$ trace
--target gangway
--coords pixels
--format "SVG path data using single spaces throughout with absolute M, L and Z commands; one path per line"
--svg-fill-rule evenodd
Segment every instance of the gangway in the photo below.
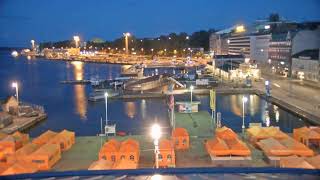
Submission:
M 185 88 L 183 87 L 186 87 L 181 83 L 175 79 L 171 77 L 168 77 L 169 81 L 170 80 L 181 87 Z

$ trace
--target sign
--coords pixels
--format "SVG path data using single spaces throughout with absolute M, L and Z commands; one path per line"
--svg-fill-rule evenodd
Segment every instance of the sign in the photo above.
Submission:
M 208 79 L 197 79 L 196 82 L 197 87 L 199 85 L 209 85 L 209 83 Z
M 213 110 L 215 110 L 215 104 L 216 98 L 216 94 L 215 90 L 211 89 L 213 90 L 210 90 L 210 108 Z

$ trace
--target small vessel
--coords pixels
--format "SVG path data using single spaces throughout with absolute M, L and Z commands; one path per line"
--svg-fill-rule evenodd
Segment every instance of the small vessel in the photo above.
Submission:
M 94 101 L 104 100 L 105 98 L 105 92 L 108 92 L 108 97 L 113 97 L 119 95 L 119 92 L 118 91 L 114 91 L 111 89 L 107 89 L 107 91 L 95 91 L 89 95 L 89 99 L 87 100 L 92 101 L 96 102 Z
M 126 132 L 122 131 L 118 131 L 116 134 L 119 136 L 126 136 Z

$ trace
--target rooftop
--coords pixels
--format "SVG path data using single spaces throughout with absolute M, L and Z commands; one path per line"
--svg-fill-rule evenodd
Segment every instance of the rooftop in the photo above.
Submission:
M 297 58 L 305 60 L 319 60 L 319 49 L 309 49 L 302 51 L 293 55 L 293 58 Z

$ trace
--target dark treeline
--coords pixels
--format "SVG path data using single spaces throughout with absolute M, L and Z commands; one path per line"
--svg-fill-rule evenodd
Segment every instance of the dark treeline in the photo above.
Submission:
M 152 54 L 150 53 L 167 54 L 182 54 L 189 48 L 203 48 L 206 52 L 209 48 L 209 35 L 217 30 L 211 29 L 207 31 L 203 30 L 195 32 L 190 35 L 184 32 L 178 33 L 180 34 L 172 33 L 166 35 L 162 35 L 158 37 L 154 38 L 138 38 L 133 35 L 130 36 L 128 41 L 129 43 L 129 51 L 136 51 L 137 53 Z M 99 38 L 95 38 L 91 40 L 86 42 L 85 49 L 94 49 L 105 50 L 122 51 L 125 46 L 125 38 L 124 36 L 111 41 L 105 41 Z M 53 47 L 58 48 L 62 48 L 75 47 L 75 42 L 72 40 L 65 40 L 67 41 L 51 42 L 45 42 L 40 44 L 40 49 L 47 48 L 51 48 Z M 84 48 L 84 46 L 81 47 Z

